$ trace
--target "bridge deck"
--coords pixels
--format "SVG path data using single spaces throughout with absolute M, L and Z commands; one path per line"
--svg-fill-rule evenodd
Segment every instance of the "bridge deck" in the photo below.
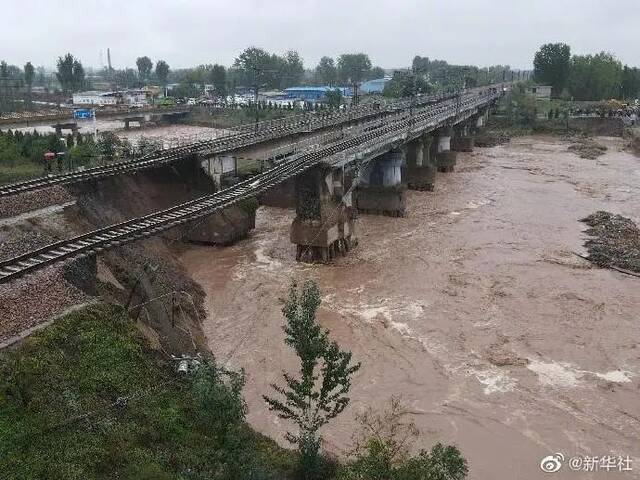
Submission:
M 459 103 L 450 101 L 420 109 L 410 115 L 402 115 L 399 119 L 364 133 L 334 143 L 314 151 L 293 156 L 262 173 L 226 189 L 140 218 L 135 218 L 46 246 L 0 263 L 0 284 L 49 265 L 76 257 L 92 254 L 143 238 L 149 237 L 158 233 L 201 218 L 228 207 L 245 198 L 254 197 L 328 159 L 337 159 L 336 155 L 356 148 L 367 149 L 387 145 L 456 121 L 481 107 L 489 105 L 497 99 L 498 93 L 483 96 L 471 95 L 466 97 Z
M 393 114 L 399 110 L 411 108 L 409 101 L 399 101 L 382 110 L 371 107 L 363 107 L 347 111 L 318 116 L 297 116 L 292 119 L 286 118 L 280 121 L 273 121 L 261 124 L 256 132 L 253 126 L 239 128 L 234 135 L 190 144 L 156 152 L 135 160 L 129 160 L 67 173 L 42 177 L 0 187 L 0 198 L 50 187 L 56 185 L 62 185 L 98 179 L 162 166 L 197 154 L 209 156 L 232 151 L 300 133 L 307 133 L 371 118 L 378 118 Z M 429 103 L 450 97 L 434 96 L 421 99 L 419 103 Z

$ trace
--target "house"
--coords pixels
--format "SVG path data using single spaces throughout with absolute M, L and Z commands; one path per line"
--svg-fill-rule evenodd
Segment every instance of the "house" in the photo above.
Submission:
M 73 93 L 73 105 L 91 105 L 96 106 L 117 105 L 120 101 L 120 96 L 118 92 L 88 91 L 84 92 Z
M 148 103 L 147 98 L 147 89 L 136 89 L 134 90 L 127 90 L 122 93 L 122 103 L 129 105 L 145 105 Z
M 147 98 L 147 91 L 144 89 L 134 89 L 122 91 L 114 92 L 92 91 L 73 93 L 73 105 L 99 106 L 130 105 L 143 105 L 148 103 Z
M 551 98 L 552 86 L 535 85 L 531 87 L 527 87 L 526 93 L 534 96 L 538 99 L 544 99 L 548 100 Z
M 360 85 L 360 91 L 364 94 L 382 94 L 384 90 L 385 85 L 391 80 L 391 77 L 385 77 L 383 78 L 375 79 L 364 82 Z
M 301 100 L 309 102 L 321 102 L 326 100 L 326 93 L 335 90 L 339 90 L 343 96 L 352 96 L 351 89 L 343 87 L 332 87 L 326 86 L 304 87 L 300 86 L 298 87 L 293 87 L 285 89 L 284 92 L 287 98 Z

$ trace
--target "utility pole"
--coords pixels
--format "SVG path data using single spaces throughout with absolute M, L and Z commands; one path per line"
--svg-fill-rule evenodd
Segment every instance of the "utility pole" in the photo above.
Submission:
M 357 106 L 359 101 L 358 96 L 358 86 L 357 82 L 353 82 L 352 84 L 353 88 L 353 106 Z
M 255 113 L 255 131 L 257 134 L 258 130 L 259 117 L 258 104 L 258 99 L 259 87 L 257 83 L 254 86 L 254 93 Z

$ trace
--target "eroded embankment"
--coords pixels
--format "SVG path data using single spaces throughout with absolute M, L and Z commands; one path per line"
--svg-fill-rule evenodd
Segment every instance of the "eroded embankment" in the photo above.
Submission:
M 0 287 L 0 342 L 9 340 L 78 304 L 90 302 L 95 296 L 127 306 L 143 331 L 155 347 L 175 354 L 190 353 L 204 348 L 200 322 L 204 314 L 202 289 L 191 280 L 176 257 L 183 241 L 225 244 L 245 235 L 254 220 L 251 209 L 238 207 L 187 226 L 170 231 L 159 237 L 121 247 L 87 259 L 54 266 Z M 0 258 L 9 258 L 44 245 L 110 224 L 146 214 L 213 192 L 212 182 L 200 169 L 198 163 L 185 161 L 179 164 L 133 175 L 119 176 L 72 186 L 52 196 L 49 191 L 42 192 L 38 199 L 31 194 L 8 198 L 1 206 L 11 216 L 0 221 Z M 18 215 L 33 203 L 50 205 L 42 209 Z
M 602 209 L 636 219 L 640 208 L 639 165 L 636 158 L 620 151 L 623 145 L 620 139 L 598 138 L 608 151 L 596 160 L 584 159 L 566 150 L 570 143 L 551 137 L 522 137 L 507 145 L 460 155 L 456 174 L 439 175 L 435 193 L 409 192 L 406 218 L 359 217 L 359 247 L 330 266 L 298 265 L 288 237 L 293 211 L 262 207 L 258 212 L 256 229 L 249 239 L 229 248 L 196 247 L 184 252 L 181 261 L 206 292 L 207 318 L 203 325 L 210 347 L 221 363 L 246 370 L 249 420 L 256 429 L 282 441 L 288 425 L 268 412 L 261 397 L 284 370 L 295 371 L 295 359 L 283 342 L 281 303 L 292 277 L 316 279 L 324 295 L 319 320 L 362 366 L 353 385 L 351 406 L 325 430 L 325 449 L 341 454 L 348 447 L 356 413 L 366 406 L 382 407 L 394 393 L 402 395 L 423 435 L 417 448 L 430 446 L 437 441 L 457 443 L 469 461 L 471 479 L 488 479 L 539 478 L 541 457 L 553 452 L 575 455 L 629 454 L 640 465 L 640 405 L 637 401 L 640 375 L 638 308 L 640 304 L 637 279 L 616 272 L 597 268 L 572 253 L 584 251 L 583 217 Z

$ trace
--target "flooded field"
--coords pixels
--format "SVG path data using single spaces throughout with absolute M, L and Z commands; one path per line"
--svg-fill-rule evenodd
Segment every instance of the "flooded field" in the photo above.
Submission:
M 148 139 L 161 140 L 166 146 L 178 144 L 212 139 L 226 134 L 226 130 L 201 126 L 183 125 L 149 126 L 141 128 L 133 122 L 130 130 L 124 130 L 124 121 L 115 119 L 97 119 L 96 124 L 96 132 L 112 131 L 122 138 L 127 138 L 134 146 L 142 136 Z M 0 130 L 9 130 L 27 132 L 37 131 L 41 133 L 54 133 L 55 129 L 50 125 L 57 122 L 50 122 L 46 124 L 40 124 L 33 126 L 26 126 L 22 124 L 0 126 Z M 80 134 L 92 134 L 94 131 L 93 122 L 80 120 L 78 123 Z M 62 133 L 66 134 L 70 132 L 66 130 Z
M 508 480 L 542 478 L 539 461 L 549 453 L 562 452 L 567 459 L 576 455 L 629 455 L 635 463 L 633 473 L 609 473 L 617 478 L 633 478 L 640 470 L 640 321 L 640 280 L 615 271 L 596 269 L 573 253 L 584 253 L 584 226 L 578 220 L 598 210 L 607 210 L 640 221 L 640 159 L 621 151 L 621 139 L 597 139 L 609 148 L 606 154 L 595 160 L 582 159 L 567 151 L 568 143 L 552 137 L 524 137 L 507 145 L 458 155 L 457 173 L 439 175 L 435 193 L 409 192 L 407 218 L 359 217 L 359 247 L 329 267 L 296 264 L 288 235 L 293 211 L 263 207 L 258 210 L 257 227 L 249 239 L 229 248 L 193 247 L 182 256 L 186 267 L 207 292 L 208 318 L 204 326 L 211 348 L 222 364 L 247 370 L 245 397 L 249 406 L 248 420 L 256 429 L 284 443 L 284 433 L 290 425 L 275 418 L 260 398 L 273 382 L 281 382 L 281 371 L 295 369 L 295 359 L 283 342 L 281 306 L 292 278 L 317 280 L 324 296 L 319 319 L 341 345 L 363 364 L 354 381 L 349 409 L 324 429 L 325 449 L 340 455 L 349 447 L 356 413 L 366 406 L 383 407 L 393 395 L 401 395 L 422 435 L 416 450 L 439 441 L 457 444 L 469 462 L 471 479 Z M 566 467 L 552 478 L 600 478 L 607 473 L 572 473 Z

